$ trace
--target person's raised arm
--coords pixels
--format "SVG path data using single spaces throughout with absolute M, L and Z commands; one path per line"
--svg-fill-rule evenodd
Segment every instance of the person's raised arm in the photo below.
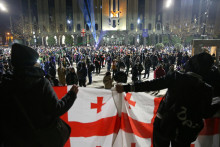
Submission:
M 44 108 L 47 114 L 56 116 L 60 116 L 67 112 L 70 109 L 77 97 L 78 90 L 78 86 L 74 85 L 72 87 L 66 95 L 61 99 L 60 100 L 58 99 L 56 94 L 53 89 L 48 80 L 44 80 L 43 93 L 43 100 Z

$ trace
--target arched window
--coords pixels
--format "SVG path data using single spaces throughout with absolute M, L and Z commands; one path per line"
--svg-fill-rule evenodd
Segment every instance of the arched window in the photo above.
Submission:
M 77 30 L 80 31 L 81 29 L 81 28 L 80 24 L 77 24 Z
M 95 24 L 95 30 L 98 30 L 98 24 Z
M 89 26 L 90 25 L 86 24 L 86 30 L 89 31 Z
M 139 30 L 142 30 L 143 28 L 143 24 L 141 22 L 139 25 Z
M 130 24 L 130 29 L 133 30 L 134 30 L 134 24 Z
M 157 30 L 160 30 L 161 28 L 160 24 L 157 24 Z
M 148 25 L 148 30 L 151 30 L 152 28 L 152 26 L 150 22 Z
M 63 31 L 63 26 L 64 25 L 60 24 L 60 31 Z

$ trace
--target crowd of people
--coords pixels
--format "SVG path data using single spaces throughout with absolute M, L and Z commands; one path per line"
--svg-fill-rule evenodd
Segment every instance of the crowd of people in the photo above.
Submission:
M 197 137 L 204 125 L 203 119 L 211 117 L 220 110 L 220 73 L 218 67 L 215 66 L 215 58 L 205 51 L 192 57 L 186 52 L 174 51 L 157 51 L 153 48 L 133 47 L 127 47 L 123 46 L 117 47 L 104 47 L 97 49 L 87 47 L 63 48 L 34 49 L 20 44 L 14 44 L 11 50 L 1 50 L 0 69 L 1 76 L 0 85 L 1 94 L 5 97 L 1 99 L 0 111 L 2 118 L 1 122 L 0 145 L 4 147 L 22 146 L 50 146 L 59 147 L 63 146 L 69 137 L 71 131 L 68 125 L 58 118 L 70 109 L 77 97 L 78 89 L 77 85 L 87 87 L 85 86 L 92 83 L 92 76 L 99 75 L 103 67 L 108 69 L 103 79 L 104 87 L 109 90 L 113 85 L 113 80 L 118 83 L 128 83 L 126 85 L 117 84 L 116 89 L 118 93 L 125 92 L 131 92 L 156 91 L 167 88 L 167 92 L 160 104 L 157 113 L 154 123 L 153 132 L 153 147 L 167 147 L 171 144 L 174 147 L 188 147 Z M 63 86 L 66 85 L 73 85 L 67 94 L 59 101 L 51 86 Z M 141 81 L 149 78 L 150 70 L 154 70 L 154 80 Z M 132 83 L 127 82 L 130 72 Z M 88 84 L 86 82 L 88 77 Z
M 151 68 L 154 72 L 154 77 L 157 78 L 173 72 L 175 66 L 175 70 L 184 71 L 185 63 L 189 60 L 190 56 L 188 48 L 183 52 L 177 51 L 172 47 L 168 48 L 167 46 L 164 50 L 158 51 L 152 46 L 143 47 L 143 46 L 138 47 L 132 46 L 102 46 L 98 48 L 88 47 L 80 46 L 82 47 L 63 48 L 65 47 L 38 47 L 34 49 L 39 53 L 39 58 L 38 62 L 40 66 L 44 71 L 45 77 L 51 82 L 52 86 L 60 86 L 76 84 L 77 85 L 86 87 L 86 85 L 92 84 L 92 77 L 98 75 L 103 68 L 106 68 L 108 72 L 112 73 L 111 76 L 113 80 L 114 80 L 118 73 L 124 72 L 127 76 L 132 73 L 131 80 L 134 82 L 139 82 L 144 79 L 148 79 L 150 74 Z M 0 75 L 6 74 L 11 72 L 12 70 L 10 55 L 10 49 L 1 49 L 0 70 Z

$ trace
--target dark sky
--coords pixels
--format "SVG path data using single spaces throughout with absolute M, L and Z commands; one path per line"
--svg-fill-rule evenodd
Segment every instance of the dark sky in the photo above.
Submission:
M 6 6 L 8 10 L 8 12 L 7 13 L 0 11 L 0 34 L 3 34 L 10 31 L 10 16 L 12 15 L 19 14 L 16 12 L 20 11 L 18 5 L 19 5 L 18 1 L 19 3 L 19 0 L 1 0 L 1 2 L 3 2 Z

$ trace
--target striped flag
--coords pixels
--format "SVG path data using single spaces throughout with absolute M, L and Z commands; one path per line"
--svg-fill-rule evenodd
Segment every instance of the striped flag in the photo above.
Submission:
M 85 88 L 79 88 L 79 92 L 76 100 L 74 104 L 70 110 L 65 114 L 61 118 L 69 124 L 72 130 L 71 133 L 70 138 L 65 146 L 66 147 L 135 147 L 152 147 L 152 143 L 153 123 L 157 109 L 162 98 L 155 98 L 145 93 L 125 93 L 119 94 L 113 90 L 112 91 L 103 89 Z M 190 147 L 219 147 L 220 119 L 207 119 L 205 125 L 205 126 L 197 140 Z M 53 87 L 59 98 L 63 97 L 71 87 Z

